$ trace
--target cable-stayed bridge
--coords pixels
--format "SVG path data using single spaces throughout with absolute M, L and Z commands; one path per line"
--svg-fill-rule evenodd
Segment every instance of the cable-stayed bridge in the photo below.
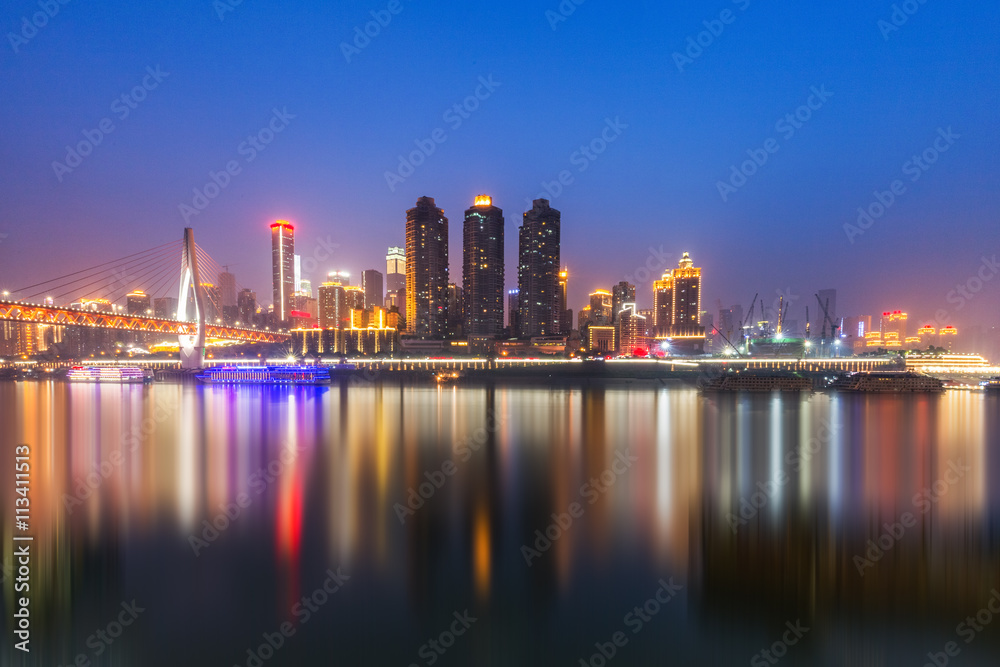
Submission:
M 209 254 L 195 243 L 192 229 L 186 228 L 182 239 L 8 292 L 0 293 L 0 319 L 24 323 L 97 328 L 178 335 L 182 367 L 195 368 L 202 366 L 207 340 L 232 341 L 248 343 L 278 343 L 290 340 L 287 331 L 255 328 L 226 316 L 226 299 L 234 299 L 213 283 L 204 281 L 202 275 L 231 275 L 216 263 Z M 140 294 L 148 300 L 167 294 L 176 299 L 176 311 L 164 313 L 148 307 L 144 313 L 129 312 L 124 303 L 133 294 Z M 233 277 L 233 284 L 223 287 L 236 293 L 240 288 Z

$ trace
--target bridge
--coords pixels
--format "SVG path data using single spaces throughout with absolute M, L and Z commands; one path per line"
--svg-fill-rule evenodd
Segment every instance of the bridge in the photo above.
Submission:
M 201 277 L 201 265 L 221 276 L 222 270 L 209 254 L 195 244 L 193 230 L 186 227 L 182 241 L 169 243 L 16 290 L 11 294 L 5 291 L 0 298 L 0 321 L 15 321 L 20 323 L 95 328 L 177 336 L 180 350 L 180 365 L 184 368 L 199 368 L 204 365 L 206 344 L 208 340 L 247 343 L 281 343 L 290 340 L 290 335 L 284 331 L 225 324 L 217 317 L 215 322 L 207 321 L 206 313 L 210 307 L 218 314 L 223 313 L 222 297 L 218 290 L 209 291 Z M 172 288 L 172 284 L 178 284 L 176 318 L 156 316 L 148 308 L 145 315 L 124 312 L 124 307 L 113 303 L 124 298 L 122 287 L 132 290 L 145 286 L 142 295 L 150 298 Z M 178 261 L 180 266 L 179 283 L 174 283 Z M 69 305 L 58 305 L 56 300 L 72 299 Z M 41 303 L 35 299 L 43 294 L 47 295 Z

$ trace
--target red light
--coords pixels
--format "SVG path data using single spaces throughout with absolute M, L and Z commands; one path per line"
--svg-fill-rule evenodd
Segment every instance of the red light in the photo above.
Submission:
M 278 227 L 287 227 L 290 231 L 294 231 L 293 225 L 287 221 L 283 220 L 278 220 L 269 226 L 272 230 Z

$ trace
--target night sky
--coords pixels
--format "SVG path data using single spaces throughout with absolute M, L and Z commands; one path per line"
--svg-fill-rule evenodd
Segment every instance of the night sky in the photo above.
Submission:
M 489 193 L 506 214 L 507 286 L 516 286 L 517 227 L 527 204 L 565 171 L 572 181 L 550 200 L 562 213 L 563 263 L 571 269 L 571 307 L 578 310 L 590 291 L 632 276 L 642 305 L 651 304 L 651 282 L 636 270 L 648 262 L 657 276 L 686 250 L 705 271 L 705 309 L 791 292 L 795 319 L 818 288 L 837 287 L 841 316 L 901 308 L 924 318 L 943 308 L 954 323 L 997 323 L 1000 274 L 960 310 L 947 294 L 1000 251 L 997 217 L 1000 208 L 997 106 L 1000 89 L 1000 8 L 995 1 L 910 0 L 894 27 L 892 1 L 773 3 L 750 0 L 673 3 L 562 2 L 535 2 L 344 1 L 336 3 L 186 0 L 168 3 L 70 1 L 36 33 L 22 21 L 40 11 L 37 1 L 11 0 L 0 14 L 5 39 L 0 46 L 0 288 L 12 289 L 173 240 L 191 225 L 201 246 L 270 302 L 270 220 L 283 217 L 296 223 L 298 252 L 308 258 L 328 236 L 340 248 L 312 277 L 316 284 L 327 270 L 383 269 L 386 246 L 402 245 L 406 210 L 422 195 L 433 196 L 450 219 L 451 281 L 461 283 L 461 220 L 476 193 Z M 852 236 L 844 229 L 898 179 L 905 189 L 870 227 Z M 181 211 L 230 162 L 239 170 L 188 223 Z M 52 165 L 103 123 L 114 128 L 72 170 Z M 734 167 L 764 152 L 768 160 L 735 191 L 719 192 Z M 390 188 L 386 175 L 428 140 L 434 151 Z M 909 162 L 939 140 L 946 149 L 925 170 Z M 392 19 L 358 49 L 355 31 L 376 19 Z M 261 151 L 244 142 L 270 124 L 279 130 Z M 805 122 L 781 120 L 811 101 Z M 145 82 L 142 101 L 119 99 Z

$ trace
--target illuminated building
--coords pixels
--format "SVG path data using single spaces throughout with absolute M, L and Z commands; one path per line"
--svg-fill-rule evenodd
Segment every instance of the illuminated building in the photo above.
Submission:
M 350 310 L 358 309 L 360 310 L 364 310 L 366 306 L 365 299 L 365 293 L 362 287 L 358 286 L 352 286 L 348 285 L 344 287 L 346 307 Z
M 130 315 L 147 316 L 147 311 L 151 310 L 151 297 L 141 290 L 136 290 L 126 295 L 126 312 Z
M 701 315 L 701 268 L 694 266 L 689 254 L 685 252 L 679 262 L 678 267 L 663 274 L 662 278 L 653 283 L 654 299 L 652 331 L 655 337 L 661 339 L 670 339 L 672 350 L 698 354 L 703 350 L 705 341 L 705 329 L 700 325 Z
M 296 289 L 294 281 L 294 228 L 288 221 L 278 220 L 270 226 L 272 238 L 272 278 L 274 313 L 276 318 L 279 322 L 287 322 L 294 307 L 293 296 Z
M 328 281 L 320 285 L 318 289 L 318 320 L 319 328 L 323 329 L 340 328 L 342 320 L 347 316 L 347 310 L 344 286 L 338 282 Z
M 908 314 L 901 311 L 883 311 L 880 328 L 882 340 L 882 347 L 889 349 L 895 349 L 902 348 L 907 338 L 907 324 Z
M 348 286 L 351 284 L 350 279 L 350 274 L 345 271 L 332 271 L 328 273 L 327 282 L 328 282 L 344 286 Z
M 365 308 L 380 307 L 384 307 L 383 275 L 380 271 L 372 269 L 362 271 L 362 288 L 364 292 Z
M 580 309 L 578 316 L 577 328 L 581 335 L 581 336 L 585 336 L 585 331 L 589 324 L 591 319 L 590 317 L 591 309 L 589 304 Z
M 635 285 L 622 280 L 612 288 L 612 323 L 618 322 L 619 313 L 623 310 L 625 304 L 630 303 L 634 305 L 635 301 Z
M 404 248 L 396 247 L 389 247 L 386 257 L 386 290 L 391 293 L 400 290 L 405 289 L 406 283 L 406 254 Z
M 434 199 L 429 197 L 419 197 L 415 206 L 407 211 L 406 230 L 406 309 L 405 320 L 408 334 L 421 339 L 443 339 L 447 333 L 448 239 L 448 221 L 442 209 L 436 207 Z
M 178 301 L 176 297 L 158 297 L 153 300 L 154 317 L 162 319 L 176 319 Z
M 214 323 L 222 318 L 221 301 L 221 290 L 216 284 L 202 282 L 201 285 L 205 298 L 204 302 L 205 314 L 204 312 L 206 322 Z M 192 302 L 189 312 L 194 312 L 194 305 Z M 291 304 L 293 310 L 294 308 L 294 300 L 291 298 Z M 193 300 L 193 291 L 189 298 Z
M 958 330 L 952 325 L 948 325 L 941 328 L 939 332 L 939 346 L 951 351 L 953 348 L 954 343 L 958 334 Z
M 701 269 L 694 267 L 688 253 L 684 252 L 677 268 L 673 270 L 673 306 L 672 323 L 675 333 L 690 332 L 698 327 L 701 310 Z
M 516 338 L 520 336 L 520 330 L 519 317 L 520 313 L 519 298 L 519 288 L 508 289 L 508 308 L 507 306 L 509 334 L 511 338 Z
M 298 283 L 298 289 L 297 294 L 308 296 L 312 297 L 312 282 L 307 279 L 301 279 Z
M 314 319 L 318 318 L 318 303 L 317 299 L 311 297 L 300 293 L 295 295 L 294 298 L 295 311 L 306 314 Z
M 572 316 L 572 310 L 568 308 L 568 268 L 564 267 L 558 274 L 557 308 L 559 319 L 556 333 L 561 334 L 567 334 L 573 329 Z
M 464 304 L 463 289 L 454 283 L 449 283 L 448 288 L 448 333 L 449 337 L 456 338 L 463 336 L 464 316 Z
M 525 212 L 519 232 L 519 253 L 518 276 L 519 302 L 519 335 L 525 337 L 543 336 L 561 333 L 565 325 L 562 321 L 566 304 L 564 300 L 565 283 L 560 283 L 561 212 L 551 207 L 547 199 L 535 199 L 531 210 Z
M 663 273 L 662 279 L 653 282 L 654 298 L 654 313 L 653 326 L 655 335 L 659 337 L 668 336 L 672 325 L 673 311 L 673 281 L 671 272 Z
M 91 299 L 89 298 L 83 298 L 78 301 L 71 303 L 70 307 L 84 310 L 88 310 L 96 312 L 114 312 L 114 307 L 108 299 L 100 298 Z
M 631 356 L 647 356 L 649 349 L 649 341 L 646 317 L 638 313 L 635 303 L 625 303 L 619 315 L 618 325 L 619 349 L 620 354 Z
M 463 228 L 463 280 L 464 326 L 463 335 L 468 336 L 498 336 L 504 328 L 503 314 L 504 310 L 504 220 L 502 210 L 492 204 L 491 196 L 483 195 L 475 196 L 474 205 L 466 210 Z
M 587 327 L 588 339 L 588 349 L 592 351 L 596 351 L 614 354 L 617 351 L 615 327 L 608 325 L 591 325 Z
M 590 302 L 589 303 L 590 313 L 589 320 L 591 324 L 599 326 L 607 326 L 612 324 L 612 295 L 610 291 L 599 289 L 589 295 Z
M 256 294 L 253 290 L 247 289 L 242 289 L 238 295 L 238 300 L 239 320 L 243 326 L 252 326 L 255 325 L 257 309 Z

